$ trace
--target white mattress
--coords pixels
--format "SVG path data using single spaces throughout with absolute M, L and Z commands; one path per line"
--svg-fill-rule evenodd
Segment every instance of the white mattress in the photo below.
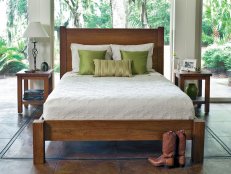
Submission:
M 52 93 L 49 96 L 44 106 L 43 116 L 45 120 L 131 120 L 154 119 L 178 119 L 183 120 L 193 119 L 195 114 L 193 105 L 191 99 L 177 87 L 160 74 L 155 72 L 144 75 L 138 75 L 130 78 L 124 77 L 95 77 L 87 75 L 78 75 L 75 73 L 68 72 L 63 77 Z

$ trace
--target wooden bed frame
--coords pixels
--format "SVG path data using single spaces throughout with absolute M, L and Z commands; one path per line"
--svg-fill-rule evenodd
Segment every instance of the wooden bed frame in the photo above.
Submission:
M 54 141 L 105 141 L 144 140 L 162 140 L 162 134 L 165 132 L 170 130 L 175 131 L 183 128 L 186 131 L 187 139 L 192 141 L 192 161 L 195 163 L 203 163 L 204 145 L 204 133 L 205 125 L 204 121 L 195 118 L 194 120 L 115 120 L 96 120 L 92 121 L 86 120 L 42 120 L 44 119 L 35 120 L 33 124 L 33 142 L 34 164 L 43 164 L 45 161 L 45 140 Z M 64 27 L 60 27 L 60 51 L 61 77 L 68 71 L 72 71 L 70 43 L 93 44 L 122 44 L 126 45 L 131 44 L 135 44 L 154 43 L 153 68 L 160 73 L 163 74 L 163 63 L 164 41 L 164 28 L 161 27 L 157 29 L 68 29 Z

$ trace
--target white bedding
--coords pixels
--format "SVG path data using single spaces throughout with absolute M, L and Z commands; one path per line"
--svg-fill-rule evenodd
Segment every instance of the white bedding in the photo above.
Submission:
M 45 120 L 118 120 L 131 120 L 154 119 L 178 119 L 183 120 L 193 119 L 195 114 L 193 105 L 191 99 L 177 87 L 157 72 L 144 75 L 138 75 L 130 78 L 124 77 L 95 77 L 86 75 L 82 76 L 75 73 L 68 72 L 63 77 L 52 93 L 49 96 L 44 106 L 43 116 Z

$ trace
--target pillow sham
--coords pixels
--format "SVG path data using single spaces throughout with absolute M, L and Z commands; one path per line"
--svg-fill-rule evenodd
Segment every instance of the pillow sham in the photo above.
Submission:
M 105 59 L 105 57 L 106 51 L 99 51 L 83 50 L 78 50 L 79 55 L 80 59 L 79 74 L 84 75 L 93 75 L 95 70 L 95 66 L 93 60 L 96 59 Z
M 120 77 L 131 77 L 132 75 L 131 64 L 131 60 L 106 60 L 94 59 L 95 68 L 95 72 L 94 76 L 99 77 L 113 77 L 111 76 Z
M 112 44 L 110 45 L 112 50 L 113 60 L 121 60 L 121 55 L 120 51 L 148 51 L 147 65 L 147 69 L 148 71 L 152 70 L 152 59 L 153 53 L 154 43 L 146 43 L 148 44 L 132 45 L 120 45 Z
M 128 51 L 121 51 L 121 54 L 122 60 L 131 60 L 132 62 L 131 61 L 132 74 L 144 74 L 148 72 L 147 69 L 147 65 L 148 51 L 132 51 L 134 52 Z
M 112 53 L 110 45 L 85 45 L 76 43 L 72 43 L 71 46 L 72 62 L 72 71 L 75 72 L 79 72 L 80 58 L 78 52 L 78 50 L 84 50 L 101 51 L 105 51 L 105 50 L 107 51 L 105 57 L 105 59 L 110 60 L 112 57 Z

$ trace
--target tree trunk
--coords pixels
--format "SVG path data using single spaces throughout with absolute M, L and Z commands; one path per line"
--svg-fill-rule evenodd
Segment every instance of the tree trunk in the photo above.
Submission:
M 113 11 L 112 4 L 112 0 L 110 0 L 110 4 L 111 12 L 111 21 L 112 25 L 114 20 L 113 19 Z
M 145 0 L 142 2 L 141 9 L 141 16 L 142 28 L 149 28 L 147 14 L 147 10 L 146 5 L 147 7 L 147 1 Z
M 11 45 L 12 39 L 12 31 L 11 31 L 14 25 L 14 17 L 15 5 L 14 0 L 9 0 L 7 4 L 8 7 L 6 8 L 8 8 L 7 13 L 7 19 L 8 17 L 7 24 L 7 29 L 8 43 L 10 43 Z
M 127 7 L 126 7 L 128 3 L 127 4 L 127 0 L 120 0 L 122 1 L 115 0 L 111 0 L 111 4 L 113 13 L 112 15 L 113 21 L 113 28 L 126 28 L 127 24 L 127 19 L 126 14 L 127 16 L 126 12 Z

